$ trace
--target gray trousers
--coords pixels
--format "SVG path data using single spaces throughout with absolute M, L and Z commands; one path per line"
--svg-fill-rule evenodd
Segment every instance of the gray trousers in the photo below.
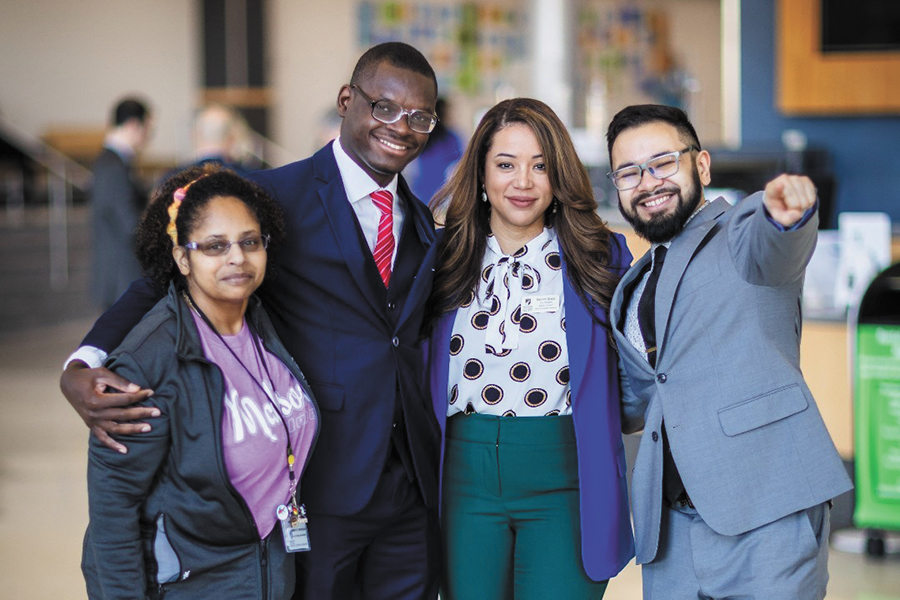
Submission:
M 653 561 L 642 566 L 644 600 L 823 600 L 828 579 L 827 557 L 830 516 L 830 506 L 826 503 L 787 516 L 774 522 L 737 536 L 724 536 L 713 531 L 694 509 L 663 507 L 658 555 Z

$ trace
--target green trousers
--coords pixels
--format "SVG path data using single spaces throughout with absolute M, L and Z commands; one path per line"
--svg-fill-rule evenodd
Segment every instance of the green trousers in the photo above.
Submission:
M 577 459 L 574 426 L 572 416 L 532 417 L 500 417 L 458 414 L 448 419 L 442 493 L 442 516 L 443 572 L 441 600 L 496 600 L 601 599 L 609 581 L 592 582 L 582 566 Z

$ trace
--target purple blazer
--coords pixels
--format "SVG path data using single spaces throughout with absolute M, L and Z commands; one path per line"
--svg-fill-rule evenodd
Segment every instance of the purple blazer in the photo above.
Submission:
M 564 281 L 564 301 L 566 309 L 566 340 L 568 344 L 570 381 L 577 450 L 580 488 L 580 518 L 582 538 L 582 560 L 587 575 L 596 582 L 612 578 L 634 557 L 634 544 L 628 506 L 625 456 L 622 438 L 617 355 L 608 343 L 607 330 L 592 320 L 584 305 L 565 276 Z M 425 346 L 427 365 L 427 383 L 430 388 L 434 410 L 443 435 L 446 424 L 449 359 L 449 347 L 456 311 L 443 316 L 438 320 Z M 633 258 L 620 234 L 614 234 L 611 268 L 621 276 L 629 267 Z M 604 322 L 608 321 L 608 312 L 592 305 L 595 314 Z M 442 435 L 441 460 L 442 466 L 444 447 Z M 566 261 L 563 255 L 562 265 L 565 273 Z

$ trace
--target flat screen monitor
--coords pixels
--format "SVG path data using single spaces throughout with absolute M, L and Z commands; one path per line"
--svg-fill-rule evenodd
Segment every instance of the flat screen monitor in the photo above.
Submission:
M 836 52 L 878 52 L 891 51 L 900 52 L 900 0 L 821 0 L 821 41 L 823 53 Z

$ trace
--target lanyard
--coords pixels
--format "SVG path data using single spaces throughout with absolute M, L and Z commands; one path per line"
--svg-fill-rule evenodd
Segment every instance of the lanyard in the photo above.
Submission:
M 185 290 L 183 294 L 185 300 L 189 307 L 199 315 L 204 322 L 219 339 L 250 377 L 272 406 L 282 422 L 284 427 L 287 441 L 286 450 L 286 460 L 288 468 L 289 482 L 289 488 L 294 506 L 297 506 L 296 497 L 296 479 L 294 469 L 295 458 L 292 447 L 288 426 L 280 410 L 270 395 L 259 381 L 256 376 L 245 364 L 225 340 L 202 310 L 194 303 L 189 293 Z M 259 361 L 269 380 L 270 385 L 274 386 L 274 381 L 269 371 L 265 355 L 260 346 L 258 336 L 250 325 L 250 322 L 245 319 L 255 352 Z

